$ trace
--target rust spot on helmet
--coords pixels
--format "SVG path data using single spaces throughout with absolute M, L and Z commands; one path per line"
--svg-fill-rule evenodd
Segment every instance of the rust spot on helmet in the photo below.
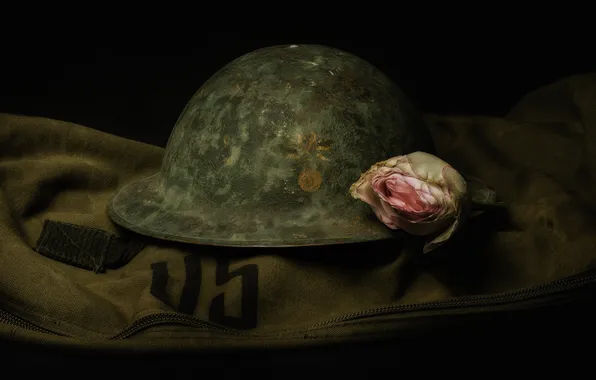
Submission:
M 322 183 L 322 176 L 320 172 L 314 169 L 306 168 L 300 174 L 298 178 L 298 182 L 301 189 L 307 192 L 313 192 L 317 191 L 320 187 Z

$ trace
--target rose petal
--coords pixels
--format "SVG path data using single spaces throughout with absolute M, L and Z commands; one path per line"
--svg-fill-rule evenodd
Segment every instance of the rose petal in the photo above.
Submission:
M 381 199 L 391 205 L 402 217 L 411 218 L 418 220 L 440 212 L 440 204 L 429 192 L 429 186 L 414 178 L 408 177 L 407 179 L 401 174 L 395 173 L 388 177 L 382 177 L 376 176 L 373 180 L 373 189 Z
M 378 219 L 380 220 L 390 228 L 397 229 L 398 227 L 393 221 L 391 216 L 396 212 L 388 206 L 384 206 L 384 202 L 377 196 L 371 185 L 373 174 L 372 172 L 366 172 L 356 184 L 352 186 L 351 191 L 352 195 L 365 202 L 370 205 Z
M 400 156 L 396 156 L 384 161 L 384 166 L 389 167 L 395 167 L 400 164 L 406 163 L 408 162 L 408 158 L 405 154 Z
M 446 189 L 451 197 L 460 197 L 467 193 L 467 184 L 464 178 L 454 169 L 450 166 L 447 166 L 442 169 L 442 176 L 444 180 Z
M 383 211 L 385 215 L 390 218 L 391 218 L 398 214 L 397 213 L 395 209 L 389 204 L 381 199 L 380 201 L 382 208 Z
M 377 217 L 386 225 L 390 228 L 395 229 L 399 229 L 399 225 L 396 222 L 397 213 L 389 205 L 384 202 L 381 202 L 382 208 L 376 210 Z
M 431 240 L 425 243 L 423 250 L 423 253 L 427 253 L 437 248 L 445 243 L 457 230 L 459 226 L 460 222 L 460 218 L 458 216 L 451 225 L 440 234 Z

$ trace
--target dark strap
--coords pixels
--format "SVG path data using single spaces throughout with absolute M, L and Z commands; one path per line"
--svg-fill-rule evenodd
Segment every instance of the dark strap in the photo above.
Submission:
M 103 230 L 56 221 L 46 220 L 35 249 L 39 253 L 52 259 L 98 273 L 104 273 L 106 269 L 114 269 L 122 266 L 131 261 L 144 247 L 143 243 L 136 240 L 117 237 Z

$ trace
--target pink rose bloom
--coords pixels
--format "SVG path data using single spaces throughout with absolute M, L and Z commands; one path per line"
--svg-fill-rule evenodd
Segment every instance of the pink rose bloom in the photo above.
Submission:
M 353 197 L 369 204 L 379 220 L 392 229 L 401 229 L 410 234 L 423 236 L 432 235 L 432 239 L 425 244 L 424 253 L 428 252 L 447 241 L 457 229 L 467 208 L 467 184 L 463 177 L 446 162 L 433 155 L 423 152 L 416 152 L 407 155 L 395 157 L 375 164 L 350 187 L 350 192 Z

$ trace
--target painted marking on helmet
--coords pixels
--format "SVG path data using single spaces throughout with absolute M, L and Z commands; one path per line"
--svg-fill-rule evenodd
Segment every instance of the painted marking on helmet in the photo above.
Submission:
M 292 48 L 296 48 L 299 46 L 297 45 L 291 45 L 288 47 Z
M 317 152 L 316 154 L 317 158 L 318 158 L 323 161 L 328 161 L 329 159 L 322 154 L 321 151 L 328 151 L 332 148 L 330 146 L 326 146 L 320 145 L 316 147 Z
M 323 161 L 328 161 L 329 159 L 323 155 L 323 152 L 330 151 L 332 146 L 326 145 L 319 145 L 319 139 L 316 133 L 312 132 L 308 135 L 304 134 L 298 134 L 296 144 L 296 153 L 290 153 L 286 155 L 286 158 L 293 159 L 299 159 L 306 155 L 314 155 L 318 158 Z
M 229 157 L 225 159 L 225 165 L 228 166 L 234 165 L 238 160 L 240 156 L 241 148 L 239 147 L 231 147 L 230 155 Z
M 328 158 L 327 158 L 320 153 L 316 153 L 318 154 L 316 155 L 319 159 L 324 161 L 328 161 Z
M 286 158 L 295 160 L 306 159 L 303 169 L 298 176 L 298 184 L 303 191 L 310 192 L 314 192 L 318 190 L 322 184 L 323 178 L 322 173 L 312 167 L 314 162 L 310 161 L 314 158 L 323 161 L 329 161 L 329 159 L 323 155 L 323 153 L 331 150 L 331 146 L 327 145 L 319 145 L 320 139 L 318 135 L 314 132 L 308 133 L 301 133 L 296 136 L 296 150 L 292 153 L 286 154 Z
M 320 172 L 314 169 L 309 168 L 305 168 L 300 174 L 298 178 L 298 183 L 302 190 L 309 192 L 313 192 L 317 191 L 320 187 L 322 183 L 322 176 Z

